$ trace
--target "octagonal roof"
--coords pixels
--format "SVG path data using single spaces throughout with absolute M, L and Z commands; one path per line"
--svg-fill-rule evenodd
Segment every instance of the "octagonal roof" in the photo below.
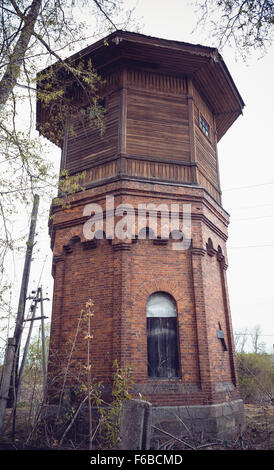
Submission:
M 191 77 L 194 84 L 204 97 L 216 118 L 217 136 L 218 141 L 243 111 L 244 103 L 223 59 L 217 49 L 200 45 L 152 37 L 141 34 L 118 30 L 106 37 L 89 46 L 67 59 L 73 62 L 91 59 L 93 65 L 98 72 L 102 74 L 121 64 L 126 64 L 152 71 L 157 71 L 180 77 Z M 54 133 L 45 131 L 40 125 L 47 120 L 47 113 L 42 103 L 38 100 L 37 105 L 37 127 L 45 137 L 60 145 L 54 138 Z M 57 67 L 57 63 L 52 67 Z

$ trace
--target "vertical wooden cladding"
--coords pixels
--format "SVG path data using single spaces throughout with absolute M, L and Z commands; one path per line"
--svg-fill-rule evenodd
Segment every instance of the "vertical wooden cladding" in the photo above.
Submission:
M 213 114 L 200 94 L 195 88 L 193 88 L 194 106 L 194 142 L 198 167 L 198 183 L 202 186 L 220 203 L 220 192 L 218 174 L 218 169 L 216 145 L 215 132 L 216 132 L 214 118 Z M 209 137 L 206 136 L 200 126 L 200 115 L 206 120 L 209 125 Z
M 153 92 L 148 95 L 132 90 L 128 90 L 128 97 L 127 143 L 127 152 L 128 154 L 165 159 L 170 160 L 189 161 L 189 140 L 187 110 L 187 104 L 186 99 L 178 100 L 167 97 L 156 95 Z
M 110 157 L 117 154 L 118 146 L 118 133 L 119 111 L 119 98 L 118 91 L 114 91 L 107 97 L 106 112 L 104 120 L 105 126 L 105 131 L 102 136 L 99 131 L 95 126 L 91 126 L 89 122 L 80 116 L 74 119 L 69 122 L 69 128 L 65 166 L 71 173 L 88 168 L 93 165 L 98 159 L 103 158 Z
M 117 159 L 121 154 L 124 158 L 123 174 L 135 177 L 202 185 L 220 203 L 214 117 L 201 94 L 186 78 L 173 76 L 142 70 L 122 68 L 106 75 L 102 93 L 106 98 L 105 133 L 101 136 L 99 131 L 82 118 L 72 119 L 69 123 L 69 130 L 64 149 L 64 166 L 72 173 L 88 169 L 87 183 L 115 177 L 118 173 Z M 200 127 L 200 113 L 210 126 L 210 136 L 206 137 Z M 193 97 L 193 123 L 189 113 L 189 97 Z M 197 164 L 197 169 L 194 174 L 192 164 Z M 106 161 L 115 160 L 113 164 Z
M 161 74 L 157 74 L 152 72 L 148 72 L 139 70 L 127 70 L 127 85 L 130 87 L 135 87 L 145 89 L 154 90 L 166 93 L 170 92 L 174 94 L 187 94 L 187 79 L 178 77 Z
M 151 179 L 162 180 L 176 182 L 184 182 L 190 184 L 192 183 L 192 168 L 187 164 L 183 164 L 178 162 L 178 164 L 174 163 L 152 161 L 140 160 L 142 159 L 125 158 L 125 164 L 124 169 L 125 173 L 131 176 L 140 177 Z
M 140 71 L 128 71 L 127 78 L 128 91 L 127 102 L 127 154 L 137 156 L 150 157 L 169 160 L 188 161 L 190 160 L 189 126 L 188 121 L 187 100 L 186 96 L 187 90 L 187 83 L 185 79 L 181 78 Z
M 214 124 L 213 117 L 208 121 L 210 126 L 209 130 L 210 134 L 209 138 L 205 135 L 200 127 L 199 121 L 201 112 L 195 103 L 194 111 L 195 121 L 195 138 L 196 154 L 198 163 L 200 167 L 203 171 L 206 177 L 208 177 L 214 184 L 218 185 L 217 164 L 217 159 L 215 143 Z
M 85 175 L 81 181 L 82 186 L 83 185 L 91 183 L 89 182 L 94 182 L 104 180 L 115 177 L 117 175 L 118 167 L 117 162 L 117 158 L 116 160 L 112 160 L 108 162 L 101 163 L 100 165 L 94 166 L 86 170 L 85 171 Z
M 199 168 L 198 171 L 198 176 L 197 181 L 198 179 L 198 184 L 207 190 L 210 195 L 218 202 L 221 203 L 221 198 L 219 189 L 214 185 L 210 182 L 208 178 L 204 176 L 204 175 Z

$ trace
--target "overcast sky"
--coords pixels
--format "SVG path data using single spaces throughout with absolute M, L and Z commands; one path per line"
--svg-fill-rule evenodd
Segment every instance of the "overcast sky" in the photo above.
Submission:
M 228 258 L 229 267 L 227 272 L 232 319 L 234 330 L 260 325 L 267 351 L 271 353 L 274 340 L 274 288 L 273 277 L 274 255 L 274 191 L 273 112 L 274 106 L 273 80 L 274 48 L 269 49 L 268 53 L 260 60 L 256 54 L 249 57 L 247 65 L 240 59 L 230 47 L 221 52 L 225 62 L 246 105 L 242 114 L 219 143 L 219 159 L 221 184 L 223 191 L 223 207 L 231 214 L 231 222 L 229 227 Z M 208 36 L 208 31 L 193 32 L 197 19 L 192 6 L 183 0 L 139 0 L 135 15 L 140 18 L 141 32 L 148 35 L 209 46 L 216 46 Z M 45 259 L 42 282 L 52 298 L 51 259 L 46 224 L 39 229 L 40 252 L 36 254 L 32 267 L 30 287 L 35 287 Z M 44 308 L 50 316 L 50 301 Z M 60 153 L 56 152 L 56 158 L 59 166 Z M 21 272 L 17 270 L 16 277 L 20 280 Z M 136 2 L 127 1 L 129 5 Z

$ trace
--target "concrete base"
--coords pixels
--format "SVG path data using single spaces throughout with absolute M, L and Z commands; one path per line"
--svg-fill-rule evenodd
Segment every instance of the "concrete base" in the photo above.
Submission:
M 201 443 L 204 441 L 214 441 L 215 439 L 226 440 L 234 440 L 245 427 L 243 400 L 238 399 L 233 401 L 210 405 L 162 406 L 156 407 L 147 402 L 139 400 L 128 400 L 123 406 L 124 409 L 121 416 L 121 427 L 120 425 L 121 438 L 120 449 L 153 449 L 158 448 L 158 443 L 169 437 L 160 431 L 161 430 L 166 432 L 175 437 L 182 438 L 189 437 L 191 442 Z M 75 423 L 78 434 L 88 435 L 88 415 L 87 408 L 83 407 L 80 414 Z M 58 405 L 49 405 L 44 407 L 40 417 L 49 423 L 55 420 L 58 408 Z M 93 424 L 95 428 L 98 421 L 98 417 L 96 408 L 92 408 L 93 420 Z M 67 420 L 63 415 L 71 406 L 67 404 L 68 405 L 61 408 L 61 419 Z
M 152 406 L 149 402 L 137 399 L 123 401 L 120 418 L 120 435 L 119 450 L 150 450 L 151 421 L 152 411 Z
M 187 436 L 199 439 L 234 439 L 244 427 L 244 408 L 242 399 L 218 404 L 211 405 L 191 406 L 152 407 L 152 425 L 163 430 L 168 432 L 174 436 L 179 437 Z M 160 432 L 152 428 L 151 441 L 155 441 L 159 438 L 164 436 Z

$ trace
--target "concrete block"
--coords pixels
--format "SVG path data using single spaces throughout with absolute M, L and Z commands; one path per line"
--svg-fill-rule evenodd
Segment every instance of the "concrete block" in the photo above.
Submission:
M 150 447 L 151 423 L 152 411 L 152 405 L 147 401 L 132 399 L 133 400 L 128 400 L 123 403 L 120 418 L 120 435 L 119 450 L 148 450 Z
M 162 407 L 153 407 L 152 424 L 166 431 L 175 436 L 177 436 L 185 434 L 185 428 L 183 423 L 181 423 L 178 417 L 185 423 L 191 433 L 202 433 L 204 437 L 217 438 L 227 438 L 234 437 L 240 427 L 244 428 L 244 409 L 242 400 L 235 400 L 235 401 L 219 403 L 219 404 L 197 406 L 197 405 L 190 406 Z

